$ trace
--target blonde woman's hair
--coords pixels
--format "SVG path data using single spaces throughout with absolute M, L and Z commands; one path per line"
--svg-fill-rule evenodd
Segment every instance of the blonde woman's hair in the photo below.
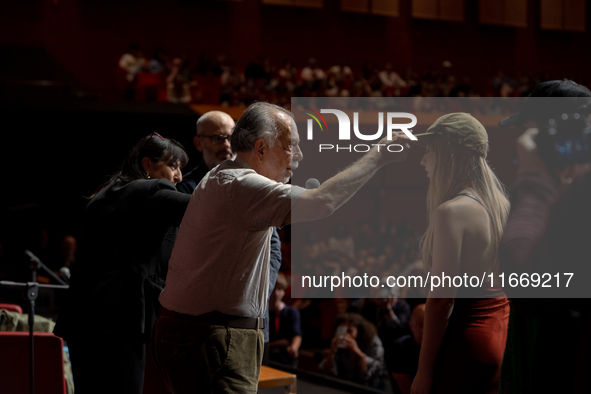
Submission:
M 498 179 L 488 164 L 486 159 L 472 151 L 441 137 L 436 136 L 431 139 L 429 146 L 435 153 L 436 161 L 427 196 L 428 227 L 422 239 L 422 251 L 425 270 L 430 271 L 432 267 L 434 228 L 433 217 L 436 210 L 441 204 L 456 197 L 471 181 L 472 185 L 468 191 L 475 195 L 482 203 L 487 211 L 490 222 L 491 242 L 485 252 L 486 256 L 491 256 L 492 265 L 488 269 L 489 273 L 496 272 L 499 266 L 498 253 L 498 248 L 509 213 L 510 207 L 505 187 Z

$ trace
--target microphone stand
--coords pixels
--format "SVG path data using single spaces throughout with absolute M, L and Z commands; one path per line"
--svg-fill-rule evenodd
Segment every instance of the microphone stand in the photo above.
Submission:
M 57 282 L 62 285 L 66 285 L 68 284 L 58 276 L 50 269 L 46 265 L 42 263 L 40 259 L 28 250 L 25 250 L 25 256 L 29 258 L 29 262 L 31 263 L 32 279 L 33 283 L 37 281 L 37 271 L 40 267 L 53 278 Z
M 27 298 L 29 302 L 29 313 L 28 317 L 29 331 L 29 389 L 30 394 L 35 394 L 34 383 L 34 339 L 33 328 L 35 320 L 35 302 L 38 296 L 38 292 L 39 288 L 66 289 L 70 287 L 60 278 L 56 275 L 35 256 L 30 251 L 25 251 L 25 253 L 29 258 L 31 263 L 33 263 L 31 267 L 32 275 L 32 282 L 23 283 L 8 281 L 0 281 L 0 286 L 8 286 L 25 287 L 27 290 Z M 49 273 L 51 277 L 55 279 L 60 285 L 41 284 L 37 283 L 37 271 L 40 267 Z

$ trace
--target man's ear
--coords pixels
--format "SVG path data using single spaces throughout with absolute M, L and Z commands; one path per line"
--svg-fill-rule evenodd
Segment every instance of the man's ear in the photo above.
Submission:
M 149 157 L 144 157 L 141 162 L 143 170 L 147 173 L 150 173 L 152 168 L 153 164 Z
M 254 150 L 255 156 L 257 160 L 262 161 L 262 159 L 267 150 L 267 146 L 264 140 L 265 139 L 260 138 L 259 139 L 255 141 Z
M 193 139 L 193 142 L 196 148 L 199 152 L 203 152 L 203 148 L 201 144 L 201 138 L 199 136 L 195 136 Z

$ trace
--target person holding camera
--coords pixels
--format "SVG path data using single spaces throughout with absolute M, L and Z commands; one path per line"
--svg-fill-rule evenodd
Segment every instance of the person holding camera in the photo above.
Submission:
M 386 371 L 384 360 L 384 348 L 374 325 L 357 313 L 345 313 L 336 318 L 336 331 L 327 354 L 319 366 L 322 371 L 333 374 L 339 378 L 378 388 L 384 388 Z
M 591 109 L 591 90 L 566 79 L 541 83 L 533 91 L 520 112 L 500 122 L 500 126 L 517 126 L 526 130 L 518 139 L 516 146 L 519 163 L 516 181 L 512 188 L 511 211 L 499 250 L 501 269 L 505 274 L 575 272 L 574 281 L 587 280 L 589 271 L 589 241 L 591 237 L 591 175 L 590 171 L 591 155 L 589 140 L 591 129 L 587 117 Z M 585 299 L 525 299 L 549 289 L 513 289 L 508 295 L 512 298 L 511 315 L 506 349 L 501 374 L 501 393 L 560 392 L 587 392 L 590 386 L 589 377 L 591 349 L 587 334 L 591 331 L 591 304 Z
M 347 311 L 359 313 L 376 327 L 378 335 L 388 356 L 392 344 L 401 337 L 410 333 L 408 322 L 411 314 L 411 308 L 407 301 L 399 298 L 399 288 L 395 287 L 391 288 L 387 287 L 372 289 L 371 298 L 365 299 L 361 299 L 350 307 Z

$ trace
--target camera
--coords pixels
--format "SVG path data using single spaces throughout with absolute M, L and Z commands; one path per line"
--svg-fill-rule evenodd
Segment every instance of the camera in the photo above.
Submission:
M 576 112 L 572 113 L 563 113 L 558 116 L 554 116 L 538 122 L 540 131 L 536 140 L 541 157 L 549 168 L 562 168 L 568 165 L 586 163 L 591 163 L 591 126 L 588 121 L 586 115 Z
M 346 347 L 346 343 L 345 339 L 347 334 L 347 326 L 343 325 L 337 327 L 337 337 L 338 345 L 337 343 L 338 348 L 344 348 Z
M 589 115 L 591 111 L 591 97 L 527 97 L 520 112 L 500 122 L 499 126 L 514 125 L 525 128 L 529 119 L 534 120 L 539 131 L 536 141 L 541 158 L 549 169 L 560 169 L 573 164 L 591 163 L 591 126 L 589 122 Z

